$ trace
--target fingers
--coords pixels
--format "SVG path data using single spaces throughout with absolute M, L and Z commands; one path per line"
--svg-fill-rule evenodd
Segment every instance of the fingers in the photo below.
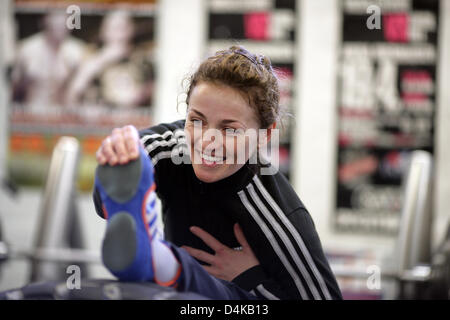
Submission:
M 134 159 L 138 157 L 139 153 L 138 148 L 139 135 L 137 129 L 133 126 L 129 125 L 129 126 L 124 127 L 123 134 L 124 138 L 125 146 L 128 151 L 128 156 L 129 154 L 130 159 Z
M 201 261 L 208 263 L 210 265 L 204 265 L 202 266 L 206 272 L 211 275 L 217 277 L 219 277 L 220 273 L 219 273 L 217 268 L 214 266 L 215 260 L 214 262 L 215 257 L 212 255 L 207 253 L 207 252 L 200 250 L 187 246 L 182 246 L 181 248 L 185 249 L 191 256 Z
M 182 246 L 182 248 L 186 250 L 192 257 L 196 258 L 201 261 L 205 262 L 211 265 L 214 263 L 214 256 L 202 250 L 197 249 L 187 246 Z
M 108 136 L 103 142 L 101 147 L 103 156 L 105 157 L 108 164 L 112 166 L 116 164 L 117 164 L 118 160 L 116 155 L 115 154 L 112 144 L 112 141 L 110 136 Z
M 111 137 L 112 141 L 112 145 L 116 155 L 118 157 L 118 161 L 120 164 L 124 164 L 128 162 L 129 161 L 128 152 L 128 151 L 125 145 L 122 129 L 117 128 L 112 131 L 112 135 Z
M 206 244 L 217 253 L 226 249 L 228 248 L 221 243 L 215 238 L 211 235 L 199 227 L 194 226 L 190 228 L 190 231 L 197 236 Z
M 234 233 L 236 237 L 236 238 L 243 248 L 243 249 L 249 247 L 249 245 L 239 224 L 237 223 L 235 223 L 234 226 Z
M 96 153 L 96 157 L 97 161 L 100 165 L 105 165 L 107 161 L 106 157 L 103 155 L 102 151 L 102 147 L 99 147 L 99 148 Z

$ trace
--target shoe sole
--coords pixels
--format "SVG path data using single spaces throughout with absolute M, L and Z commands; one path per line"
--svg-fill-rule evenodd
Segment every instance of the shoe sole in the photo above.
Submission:
M 123 211 L 116 214 L 109 220 L 102 246 L 102 256 L 104 265 L 110 270 L 114 272 L 120 272 L 128 268 L 133 262 L 135 258 L 137 249 L 136 236 L 136 224 L 130 213 Z

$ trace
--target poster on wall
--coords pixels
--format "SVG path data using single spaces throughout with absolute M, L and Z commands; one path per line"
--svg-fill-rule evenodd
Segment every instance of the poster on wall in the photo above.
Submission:
M 79 169 L 78 187 L 82 190 L 91 191 L 94 171 L 96 165 L 95 153 L 102 140 L 115 127 L 133 124 L 139 128 L 149 127 L 151 120 L 155 78 L 154 65 L 154 37 L 155 1 L 137 1 L 125 3 L 125 1 L 79 1 L 76 6 L 66 1 L 23 0 L 14 2 L 14 17 L 16 25 L 15 59 L 10 68 L 9 76 L 11 92 L 10 117 L 10 146 L 8 163 L 10 178 L 19 185 L 41 186 L 44 182 L 51 155 L 56 142 L 62 136 L 74 136 L 79 140 L 81 148 L 81 158 Z
M 218 51 L 226 49 L 233 45 L 241 45 L 251 52 L 265 55 L 270 58 L 279 80 L 280 90 L 280 104 L 287 113 L 292 115 L 292 105 L 293 101 L 292 90 L 294 78 L 296 7 L 296 0 L 251 0 L 247 1 L 233 0 L 210 0 L 208 4 L 208 25 L 207 54 L 211 55 Z M 283 123 L 278 126 L 280 130 L 279 159 L 279 170 L 289 178 L 289 167 L 292 119 L 287 116 Z
M 339 53 L 338 96 L 338 154 L 335 229 L 344 232 L 384 235 L 397 235 L 402 203 L 402 181 L 412 150 L 424 150 L 434 153 L 434 124 L 436 87 L 437 40 L 439 0 L 366 1 L 362 0 L 343 0 L 341 4 L 342 16 L 341 43 Z

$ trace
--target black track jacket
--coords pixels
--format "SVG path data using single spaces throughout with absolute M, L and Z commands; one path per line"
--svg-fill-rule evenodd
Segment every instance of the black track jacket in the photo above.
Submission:
M 244 272 L 232 281 L 241 287 L 264 299 L 342 299 L 338 285 L 325 256 L 317 233 L 312 218 L 285 177 L 279 172 L 273 175 L 261 175 L 248 163 L 231 176 L 214 183 L 202 183 L 195 175 L 186 150 L 186 138 L 183 130 L 185 121 L 181 120 L 171 123 L 162 124 L 140 131 L 141 140 L 154 165 L 155 173 L 156 190 L 162 204 L 165 239 L 178 246 L 186 245 L 213 253 L 209 247 L 189 231 L 189 226 L 197 226 L 202 228 L 228 247 L 233 248 L 241 247 L 234 236 L 233 225 L 239 223 L 245 236 L 260 264 Z M 99 196 L 95 190 L 94 201 L 97 213 L 103 217 Z

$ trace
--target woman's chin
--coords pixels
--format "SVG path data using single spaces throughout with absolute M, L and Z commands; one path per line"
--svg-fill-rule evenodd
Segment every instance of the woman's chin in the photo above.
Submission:
M 222 178 L 221 176 L 216 173 L 218 172 L 207 172 L 212 170 L 206 170 L 203 168 L 200 167 L 203 165 L 193 165 L 195 174 L 198 179 L 203 182 L 208 183 L 212 183 L 221 180 Z

